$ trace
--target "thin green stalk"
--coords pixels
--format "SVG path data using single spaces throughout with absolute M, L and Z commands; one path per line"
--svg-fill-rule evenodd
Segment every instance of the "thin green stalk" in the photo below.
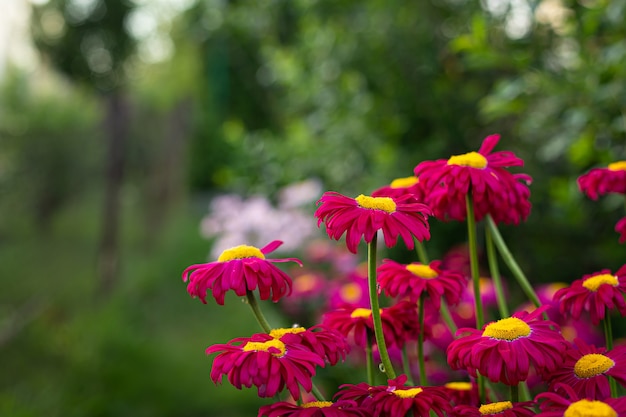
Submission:
M 446 324 L 450 330 L 452 335 L 452 336 L 456 336 L 457 331 L 458 329 L 452 317 L 448 307 L 447 304 L 443 298 L 442 297 L 440 308 L 440 312 L 443 319 Z
M 613 339 L 611 319 L 610 312 L 608 308 L 606 308 L 605 313 L 605 317 L 603 320 L 604 331 L 605 337 L 605 346 L 607 351 L 613 350 Z M 617 397 L 617 387 L 615 379 L 609 376 L 609 382 L 611 395 L 612 399 Z
M 476 226 L 473 201 L 471 190 L 466 196 L 466 206 L 468 233 L 469 252 L 470 256 L 471 275 L 472 279 L 475 303 L 476 327 L 480 331 L 484 324 L 484 320 L 482 302 L 480 290 L 480 276 L 478 260 L 477 243 Z M 480 401 L 484 405 L 486 396 L 485 383 L 485 377 L 479 374 L 477 380 Z
M 253 291 L 247 289 L 246 294 L 248 304 L 251 308 L 254 315 L 258 323 L 264 332 L 269 334 L 271 332 L 272 328 L 266 319 L 261 310 L 258 304 L 255 296 Z
M 411 368 L 407 350 L 405 345 L 402 350 L 403 370 L 405 374 L 407 377 L 407 383 L 410 387 L 414 385 Z M 372 385 L 374 384 L 369 384 Z
M 511 271 L 524 292 L 531 302 L 537 307 L 541 305 L 540 301 L 532 286 L 519 266 L 508 248 L 501 235 L 496 224 L 491 216 L 487 214 L 487 225 L 492 234 L 494 242 L 504 261 Z
M 428 385 L 425 367 L 424 350 L 424 345 L 425 309 L 425 303 L 426 295 L 423 291 L 420 295 L 419 306 L 419 319 L 420 329 L 418 339 L 418 355 L 419 367 L 420 385 L 424 386 Z
M 372 339 L 373 335 L 372 335 L 370 330 L 367 330 L 367 336 L 366 359 L 366 366 L 367 376 L 368 382 L 370 386 L 375 386 L 375 377 L 373 355 L 373 346 Z
M 429 258 L 426 251 L 425 246 L 422 242 L 416 239 L 414 239 L 415 243 L 415 247 L 418 258 L 418 259 L 422 264 L 427 265 L 429 264 Z
M 384 371 L 389 379 L 395 379 L 396 375 L 391 362 L 386 345 L 383 334 L 379 303 L 377 287 L 376 255 L 377 243 L 377 237 L 375 234 L 374 237 L 368 245 L 368 277 L 369 291 L 371 310 L 374 327 L 375 337 Z
M 505 297 L 501 278 L 491 231 L 490 231 L 489 227 L 486 227 L 486 234 L 485 232 L 487 257 L 489 265 L 490 272 L 495 288 L 498 308 L 501 318 L 509 317 L 509 312 Z
M 519 402 L 519 386 L 517 385 L 512 385 L 511 384 L 510 389 L 511 402 L 515 403 Z

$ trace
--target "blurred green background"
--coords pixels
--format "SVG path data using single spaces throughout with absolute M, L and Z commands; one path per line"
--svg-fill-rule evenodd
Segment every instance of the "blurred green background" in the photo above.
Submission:
M 523 171 L 532 175 L 533 212 L 525 225 L 503 227 L 504 234 L 532 282 L 570 281 L 603 268 L 617 269 L 625 261 L 613 227 L 623 213 L 623 199 L 611 196 L 592 203 L 578 192 L 575 179 L 590 168 L 626 158 L 626 0 L 437 0 L 409 2 L 393 0 L 273 0 L 251 1 L 205 0 L 9 0 L 2 22 L 0 68 L 0 416 L 133 416 L 254 416 L 260 403 L 253 390 L 236 391 L 227 384 L 215 387 L 209 378 L 210 360 L 204 356 L 205 347 L 256 331 L 255 324 L 235 297 L 224 308 L 190 299 L 179 276 L 186 266 L 206 260 L 212 243 L 198 232 L 211 198 L 222 193 L 261 194 L 275 202 L 280 187 L 314 177 L 326 189 L 353 195 L 367 193 L 397 177 L 407 177 L 418 162 L 476 150 L 486 134 L 503 134 L 498 150 L 513 150 L 527 162 Z M 432 253 L 438 256 L 464 239 L 464 225 L 433 223 Z

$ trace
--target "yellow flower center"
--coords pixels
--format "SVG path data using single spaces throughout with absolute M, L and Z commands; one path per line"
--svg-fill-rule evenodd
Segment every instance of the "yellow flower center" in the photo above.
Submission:
M 456 155 L 449 158 L 447 162 L 448 165 L 453 165 L 470 167 L 474 168 L 483 169 L 487 166 L 487 161 L 484 156 L 477 152 L 471 152 L 464 154 L 460 155 Z
M 487 325 L 483 333 L 483 337 L 490 337 L 495 339 L 512 341 L 518 338 L 528 336 L 531 330 L 528 324 L 524 322 L 524 321 L 514 317 L 509 317 L 491 323 Z
M 393 394 L 400 398 L 413 398 L 419 394 L 423 391 L 423 389 L 418 387 L 413 388 L 397 390 L 397 389 L 393 391 Z
M 355 199 L 359 206 L 359 207 L 367 209 L 376 210 L 380 210 L 384 211 L 388 213 L 393 213 L 396 209 L 396 205 L 393 199 L 389 197 L 374 197 L 366 196 L 362 194 L 355 198 Z
M 497 414 L 509 409 L 513 408 L 512 402 L 508 401 L 501 402 L 497 402 L 483 405 L 480 406 L 479 411 L 482 415 L 492 415 Z
M 419 181 L 418 177 L 414 176 L 411 176 L 407 177 L 394 179 L 389 186 L 394 189 L 404 188 L 408 188 L 418 183 Z
M 265 259 L 265 257 L 261 251 L 256 247 L 244 245 L 240 245 L 223 251 L 218 258 L 218 262 L 225 262 L 237 259 L 254 258 Z
M 372 313 L 371 309 L 363 308 L 357 308 L 351 313 L 350 317 L 353 318 L 369 318 L 372 314 Z
M 311 402 L 305 403 L 300 406 L 303 408 L 320 408 L 329 407 L 334 403 L 330 401 L 315 401 Z
M 340 289 L 340 295 L 341 299 L 349 303 L 353 303 L 359 300 L 362 294 L 361 288 L 358 284 L 354 283 L 349 283 L 344 285 Z
M 469 382 L 449 382 L 444 385 L 446 388 L 461 391 L 468 391 L 472 389 L 472 384 Z
M 272 348 L 278 349 L 280 353 L 272 353 L 272 355 L 276 357 L 280 357 L 284 356 L 286 349 L 285 344 L 278 339 L 274 339 L 264 342 L 247 342 L 243 349 L 244 352 L 253 351 L 263 351 L 268 352 Z
M 615 362 L 607 356 L 600 354 L 586 354 L 577 361 L 574 367 L 574 371 L 577 377 L 582 378 L 590 378 L 604 373 L 610 369 L 615 365 Z
M 295 292 L 303 293 L 311 290 L 315 287 L 316 279 L 314 275 L 310 274 L 304 274 L 295 278 L 293 283 Z
M 612 171 L 622 171 L 626 170 L 626 161 L 617 161 L 619 162 L 615 162 L 608 165 L 608 169 Z
M 427 265 L 419 264 L 410 264 L 405 267 L 409 271 L 413 274 L 421 278 L 428 279 L 436 278 L 438 275 L 438 273 Z
M 608 274 L 599 274 L 601 275 L 596 275 L 586 279 L 584 281 L 582 284 L 583 286 L 591 291 L 596 292 L 602 284 L 608 284 L 613 286 L 617 286 L 619 284 L 618 279 L 616 276 Z
M 297 334 L 306 331 L 306 329 L 302 327 L 293 327 L 291 328 L 284 328 L 272 329 L 269 334 L 275 339 L 279 339 L 286 334 Z
M 563 415 L 565 417 L 617 417 L 617 412 L 609 405 L 601 401 L 584 399 L 573 403 L 566 409 Z

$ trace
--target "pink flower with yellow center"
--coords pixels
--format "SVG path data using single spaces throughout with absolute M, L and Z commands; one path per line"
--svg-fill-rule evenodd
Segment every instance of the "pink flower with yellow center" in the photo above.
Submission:
M 395 246 L 400 236 L 410 250 L 414 248 L 413 237 L 420 241 L 430 239 L 429 225 L 426 220 L 431 210 L 425 205 L 420 203 L 411 195 L 405 195 L 401 197 L 375 197 L 360 195 L 355 198 L 350 198 L 335 192 L 327 192 L 320 198 L 315 215 L 318 219 L 318 227 L 325 222 L 327 235 L 332 239 L 338 240 L 346 233 L 346 246 L 350 252 L 357 253 L 357 247 L 362 237 L 369 244 L 374 238 L 380 229 L 383 234 L 385 243 L 388 248 Z
M 449 305 L 457 304 L 467 284 L 467 278 L 459 272 L 440 269 L 441 261 L 433 261 L 427 265 L 417 262 L 406 264 L 401 264 L 386 258 L 377 270 L 377 279 L 383 292 L 390 297 L 407 297 L 412 301 L 417 301 L 422 293 L 427 293 L 438 311 L 443 296 Z
M 323 317 L 323 324 L 337 330 L 347 338 L 349 342 L 363 348 L 368 347 L 368 339 L 374 343 L 374 327 L 371 309 L 367 308 L 346 306 L 337 310 L 325 313 Z M 392 306 L 380 309 L 383 333 L 387 347 L 397 347 L 402 348 L 408 340 L 416 340 L 419 333 L 419 325 L 416 304 L 408 301 L 401 301 Z
M 489 213 L 497 223 L 518 223 L 529 215 L 531 206 L 528 200 L 530 193 L 527 187 L 532 178 L 524 174 L 513 174 L 504 168 L 523 165 L 523 161 L 511 152 L 505 151 L 492 152 L 499 140 L 500 135 L 492 135 L 485 138 L 478 152 L 471 152 L 433 161 L 425 161 L 415 166 L 414 173 L 423 185 L 425 192 L 425 203 L 429 205 L 433 211 L 434 216 L 443 221 L 451 220 L 464 221 L 467 215 L 466 208 L 466 197 L 471 190 L 474 203 L 475 219 L 480 220 Z
M 344 336 L 336 330 L 321 325 L 317 325 L 307 329 L 300 327 L 285 328 L 273 329 L 270 333 L 271 336 L 280 340 L 287 345 L 297 344 L 302 345 L 326 360 L 330 365 L 334 365 L 340 361 L 344 361 L 350 348 Z
M 459 381 L 451 381 L 453 382 L 448 382 L 443 385 L 443 389 L 445 390 L 448 397 L 453 405 L 458 406 L 458 405 L 479 406 L 480 404 L 480 400 L 478 386 L 475 382 Z
M 407 177 L 394 179 L 390 184 L 379 188 L 370 194 L 374 197 L 400 197 L 406 195 L 412 195 L 419 201 L 424 201 L 424 191 L 418 177 L 414 176 Z
M 532 408 L 533 404 L 531 401 L 514 403 L 510 401 L 500 401 L 502 402 L 497 402 L 485 404 L 479 406 L 463 405 L 455 406 L 451 414 L 451 417 L 480 417 L 487 416 L 510 417 L 530 417 L 536 415 Z
M 626 316 L 626 303 L 623 296 L 626 292 L 626 265 L 624 265 L 613 275 L 608 268 L 592 274 L 585 275 L 582 279 L 574 281 L 569 287 L 563 288 L 557 291 L 554 296 L 554 301 L 559 303 L 559 310 L 561 314 L 570 316 L 576 320 L 580 317 L 583 311 L 587 311 L 590 315 L 593 324 L 597 325 L 604 319 L 607 312 L 615 309 L 619 312 L 621 316 Z
M 542 417 L 626 417 L 626 397 L 612 398 L 608 398 L 601 400 L 597 400 L 593 398 L 587 398 L 579 396 L 569 385 L 561 384 L 558 388 L 559 393 L 553 392 L 546 392 L 538 394 L 535 398 L 535 402 L 539 404 L 540 412 L 535 415 Z
M 623 243 L 622 244 L 626 242 L 626 217 L 622 217 L 616 224 L 614 230 L 620 235 L 619 239 L 619 243 Z
M 302 265 L 297 258 L 273 259 L 266 259 L 265 255 L 273 251 L 281 245 L 282 241 L 274 241 L 260 249 L 252 246 L 242 245 L 225 250 L 215 262 L 191 265 L 183 271 L 183 281 L 189 281 L 187 288 L 188 293 L 193 297 L 198 297 L 205 304 L 207 292 L 211 290 L 213 296 L 218 304 L 223 305 L 226 292 L 232 290 L 239 296 L 245 296 L 248 291 L 259 290 L 260 300 L 266 300 L 270 298 L 275 302 L 291 292 L 292 280 L 287 274 L 276 267 L 272 263 L 283 262 L 295 262 Z
M 432 412 L 441 417 L 451 412 L 452 408 L 444 390 L 440 387 L 403 386 L 407 380 L 406 375 L 401 375 L 395 379 L 389 380 L 387 385 L 379 386 L 371 386 L 365 383 L 355 385 L 347 384 L 341 386 L 342 390 L 335 396 L 343 400 L 354 400 L 363 408 L 371 410 L 373 416 L 384 417 L 405 417 L 406 415 L 425 416 Z
M 577 181 L 580 190 L 590 198 L 596 201 L 599 196 L 611 193 L 626 194 L 626 161 L 618 161 L 610 164 L 605 168 L 596 168 L 592 169 L 587 173 L 579 177 Z
M 290 340 L 285 341 L 267 334 L 256 334 L 249 338 L 236 338 L 225 344 L 217 344 L 209 347 L 206 351 L 207 355 L 219 353 L 214 359 L 210 378 L 218 385 L 225 375 L 229 382 L 238 389 L 256 386 L 259 397 L 271 397 L 282 391 L 286 387 L 295 400 L 300 398 L 300 386 L 307 392 L 312 391 L 312 377 L 316 374 L 316 366 L 325 367 L 324 358 L 313 352 L 308 347 Z
M 472 377 L 477 377 L 477 372 L 487 377 L 494 382 L 501 382 L 507 385 L 515 385 L 527 379 L 532 365 L 539 371 L 550 372 L 562 363 L 562 354 L 568 345 L 558 330 L 558 325 L 551 321 L 542 319 L 542 314 L 549 306 L 542 306 L 529 313 L 525 311 L 516 313 L 510 317 L 486 324 L 482 330 L 467 328 L 459 329 L 458 334 L 463 334 L 447 347 L 447 360 L 452 369 L 463 369 L 468 371 Z
M 260 409 L 257 417 L 372 417 L 371 413 L 367 410 L 359 407 L 355 401 L 349 401 L 348 400 L 335 402 L 327 401 L 316 401 L 308 402 L 298 405 L 287 402 L 279 402 L 274 404 L 262 406 Z
M 586 344 L 582 339 L 575 339 L 575 345 L 565 351 L 562 365 L 558 368 L 545 376 L 550 384 L 550 390 L 557 391 L 559 385 L 567 385 L 573 389 L 580 398 L 604 399 L 610 397 L 609 377 L 613 377 L 621 386 L 626 386 L 626 346 L 618 346 L 609 351 L 605 349 Z

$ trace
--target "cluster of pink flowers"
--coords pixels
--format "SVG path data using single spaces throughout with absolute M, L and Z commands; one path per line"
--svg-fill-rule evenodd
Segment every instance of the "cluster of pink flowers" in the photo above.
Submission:
M 488 302 L 488 291 L 498 303 L 507 302 L 489 279 L 468 272 L 464 249 L 447 259 L 404 263 L 385 258 L 380 265 L 370 264 L 368 280 L 355 271 L 356 262 L 347 262 L 346 274 L 358 279 L 334 288 L 338 298 L 330 297 L 319 317 L 321 323 L 310 327 L 273 328 L 264 321 L 255 297 L 276 303 L 291 296 L 295 281 L 275 263 L 292 262 L 303 265 L 297 258 L 265 258 L 282 243 L 276 240 L 261 249 L 244 244 L 224 250 L 215 262 L 192 265 L 183 272 L 189 294 L 205 303 L 209 294 L 222 306 L 228 292 L 247 298 L 264 332 L 210 346 L 205 352 L 214 356 L 210 377 L 217 384 L 225 378 L 237 389 L 256 387 L 259 398 L 274 397 L 286 392 L 290 396 L 261 407 L 257 417 L 427 416 L 478 417 L 490 415 L 509 417 L 626 417 L 626 397 L 617 395 L 616 385 L 626 388 L 626 344 L 612 345 L 610 317 L 615 314 L 626 317 L 626 264 L 613 273 L 607 268 L 565 284 L 549 286 L 539 291 L 541 305 L 527 305 L 508 316 L 479 321 L 476 303 Z M 331 240 L 344 239 L 347 250 L 356 255 L 363 240 L 373 250 L 380 233 L 386 247 L 394 247 L 400 238 L 410 250 L 430 239 L 429 216 L 442 221 L 466 221 L 471 208 L 475 222 L 489 217 L 496 224 L 518 224 L 530 215 L 530 176 L 508 170 L 524 164 L 513 152 L 495 151 L 500 135 L 487 136 L 478 151 L 416 165 L 413 176 L 398 179 L 370 194 L 353 198 L 334 192 L 325 192 L 319 200 L 315 216 Z M 350 351 L 384 363 L 388 348 L 393 366 L 402 367 L 403 373 L 376 384 L 376 370 L 369 369 L 368 381 L 338 386 L 329 402 L 313 383 L 319 367 L 335 366 L 347 359 Z M 579 177 L 580 190 L 593 199 L 608 193 L 626 194 L 626 161 Z M 601 323 L 605 323 L 606 347 L 598 346 L 583 337 Z M 323 281 L 313 268 L 298 277 L 308 277 L 297 290 L 304 294 Z M 518 387 L 531 388 L 535 394 L 519 400 Z M 302 401 L 306 393 L 315 393 L 316 401 Z M 431 386 L 421 377 L 429 372 L 428 380 L 442 382 Z M 414 349 L 418 345 L 419 364 L 416 370 Z M 477 287 L 482 292 L 475 298 L 469 295 Z M 587 331 L 574 326 L 579 323 L 588 323 Z M 380 308 L 373 301 L 381 299 L 385 302 Z M 411 382 L 419 372 L 420 384 Z M 619 230 L 626 230 L 626 217 L 622 223 Z

